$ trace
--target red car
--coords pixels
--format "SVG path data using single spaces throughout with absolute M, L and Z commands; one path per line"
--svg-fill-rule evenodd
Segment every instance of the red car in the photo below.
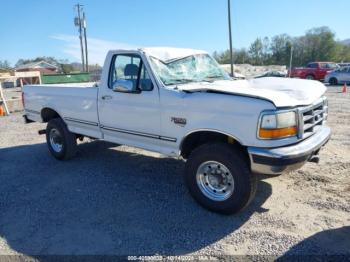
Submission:
M 291 77 L 306 79 L 313 80 L 324 80 L 325 76 L 327 73 L 336 69 L 340 67 L 336 63 L 330 62 L 312 62 L 306 65 L 306 67 L 298 68 L 292 68 L 291 72 L 288 72 L 288 74 Z

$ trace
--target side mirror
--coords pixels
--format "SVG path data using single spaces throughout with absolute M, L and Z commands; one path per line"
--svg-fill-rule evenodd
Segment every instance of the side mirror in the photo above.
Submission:
M 128 80 L 118 80 L 113 83 L 112 91 L 113 90 L 114 92 L 131 93 L 141 93 L 141 90 L 138 88 L 134 88 L 134 84 L 132 81 Z

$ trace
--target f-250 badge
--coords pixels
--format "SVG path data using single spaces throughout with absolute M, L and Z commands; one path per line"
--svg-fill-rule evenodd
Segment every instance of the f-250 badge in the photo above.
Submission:
M 182 126 L 185 126 L 187 122 L 187 120 L 185 118 L 171 117 L 171 121 L 175 124 Z

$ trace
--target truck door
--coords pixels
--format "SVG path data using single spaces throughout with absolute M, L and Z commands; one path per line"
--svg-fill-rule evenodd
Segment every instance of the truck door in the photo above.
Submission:
M 319 63 L 319 66 L 317 70 L 316 71 L 316 80 L 321 80 L 325 78 L 325 76 L 330 69 L 329 70 L 327 64 L 323 63 Z
M 347 72 L 346 72 L 344 81 L 348 84 L 350 83 L 350 67 L 347 67 Z
M 117 54 L 112 57 L 108 80 L 104 82 L 100 88 L 98 99 L 100 128 L 105 140 L 117 143 L 130 145 L 147 149 L 158 150 L 160 139 L 160 116 L 159 93 L 157 88 L 149 74 L 150 70 L 138 53 L 122 53 Z
M 349 77 L 348 70 L 348 68 L 347 67 L 343 67 L 343 68 L 338 69 L 338 73 L 337 74 L 338 78 L 338 82 L 341 83 L 345 82 L 350 79 L 346 79 Z

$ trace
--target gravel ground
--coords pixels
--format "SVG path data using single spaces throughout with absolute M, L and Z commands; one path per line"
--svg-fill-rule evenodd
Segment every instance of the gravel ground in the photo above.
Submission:
M 308 163 L 301 170 L 277 177 L 261 177 L 256 198 L 246 210 L 236 216 L 224 216 L 209 212 L 198 206 L 187 192 L 182 179 L 183 161 L 165 158 L 156 154 L 123 146 L 116 146 L 108 143 L 85 141 L 80 144 L 78 156 L 69 162 L 58 162 L 49 155 L 44 136 L 38 136 L 37 131 L 45 126 L 37 123 L 24 125 L 20 114 L 14 114 L 0 119 L 0 254 L 48 255 L 57 254 L 177 255 L 200 254 L 216 257 L 241 254 L 282 256 L 304 254 L 310 255 L 339 254 L 350 255 L 350 95 L 340 93 L 341 87 L 329 87 L 328 93 L 330 108 L 329 124 L 333 130 L 333 137 L 321 154 L 321 161 L 319 165 Z

